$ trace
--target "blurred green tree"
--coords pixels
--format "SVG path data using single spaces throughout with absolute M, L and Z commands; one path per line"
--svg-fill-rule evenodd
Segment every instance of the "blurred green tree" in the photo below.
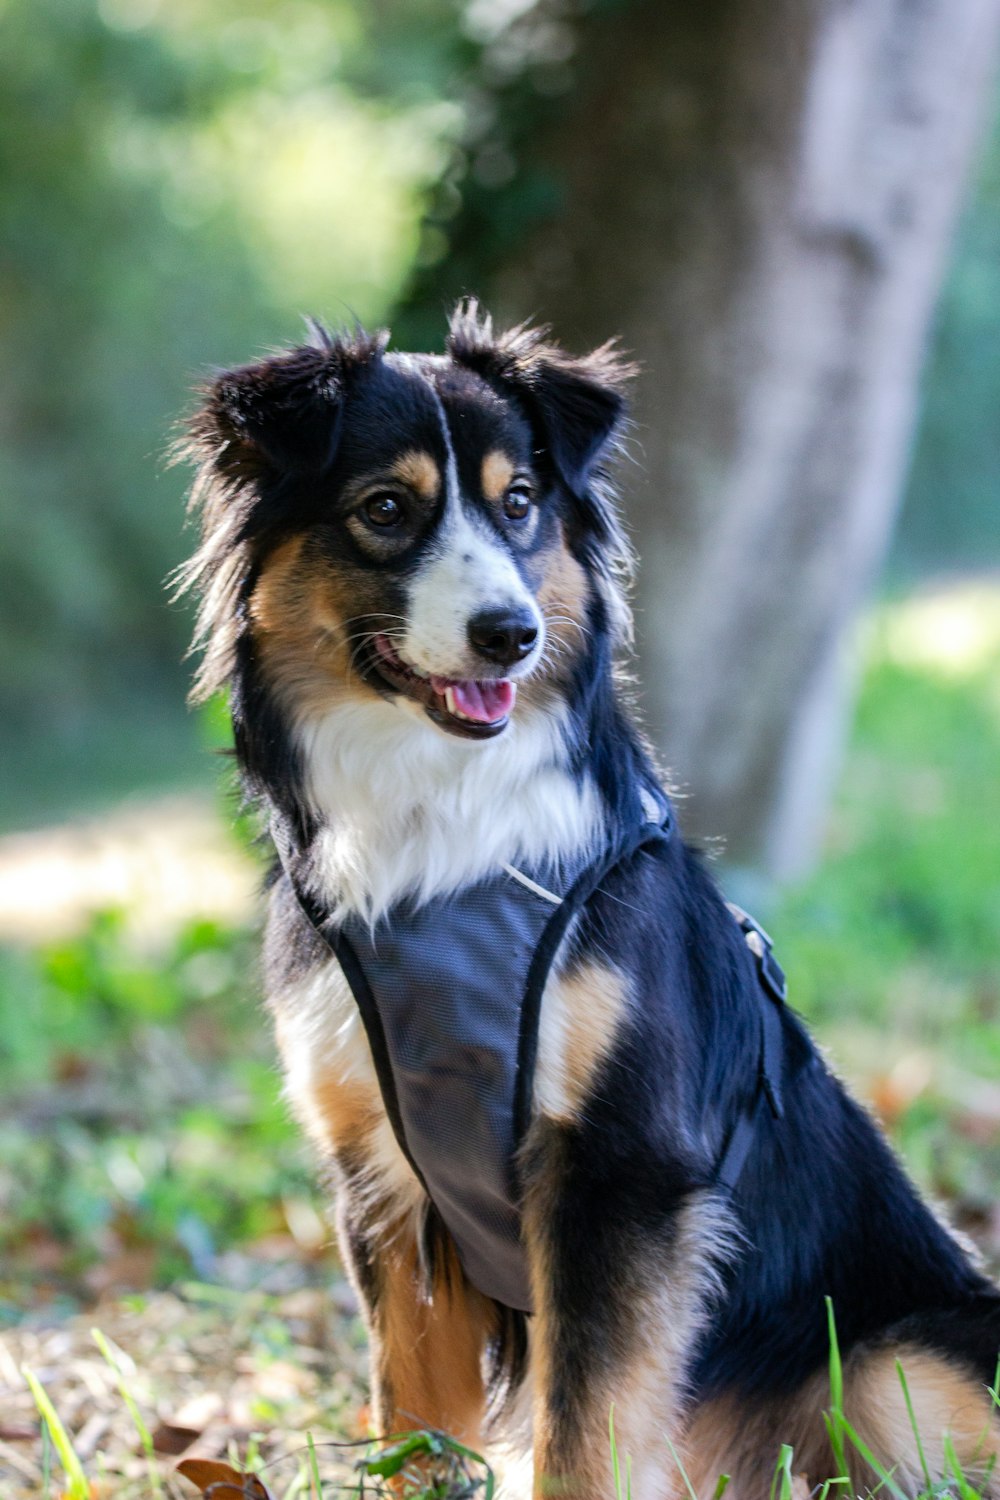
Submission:
M 348 55 L 365 41 L 355 7 L 349 3 L 214 4 L 207 0 L 9 0 L 0 13 L 0 570 L 3 576 L 0 755 L 8 769 L 0 811 L 7 822 L 25 822 L 103 794 L 191 773 L 194 740 L 183 709 L 187 618 L 167 605 L 163 578 L 190 545 L 181 528 L 183 476 L 166 472 L 161 457 L 194 381 L 207 366 L 240 360 L 296 332 L 302 312 L 379 319 L 415 255 L 420 188 L 440 168 L 439 142 L 451 116 L 434 93 L 411 77 L 391 107 L 338 81 Z

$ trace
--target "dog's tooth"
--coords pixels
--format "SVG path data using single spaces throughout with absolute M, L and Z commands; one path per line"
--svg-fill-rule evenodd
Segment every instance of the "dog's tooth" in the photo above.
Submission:
M 452 687 L 447 687 L 444 692 L 444 698 L 447 711 L 454 716 L 462 717 L 456 707 L 454 691 Z

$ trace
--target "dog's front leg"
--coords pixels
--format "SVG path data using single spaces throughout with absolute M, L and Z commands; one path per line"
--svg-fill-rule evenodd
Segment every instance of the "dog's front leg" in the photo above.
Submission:
M 373 1210 L 369 1201 L 341 1194 L 339 1224 L 341 1246 L 363 1303 L 370 1340 L 373 1422 L 380 1437 L 425 1426 L 448 1433 L 478 1451 L 485 1406 L 485 1396 L 481 1362 L 491 1323 L 492 1305 L 465 1282 L 449 1241 L 442 1249 L 430 1279 L 420 1259 L 412 1213 L 397 1221 Z
M 636 1500 L 663 1500 L 681 1493 L 680 1477 L 666 1438 L 677 1443 L 685 1370 L 704 1304 L 704 1242 L 711 1237 L 704 1204 L 682 1196 L 673 1212 L 652 1204 L 618 1163 L 605 1171 L 594 1161 L 585 1130 L 543 1119 L 533 1126 L 525 1155 L 525 1236 L 530 1255 L 536 1316 L 533 1321 L 534 1433 L 534 1495 L 539 1500 L 606 1500 L 615 1493 L 609 1430 L 612 1407 L 623 1491 L 626 1462 L 631 1464 L 631 1491 Z

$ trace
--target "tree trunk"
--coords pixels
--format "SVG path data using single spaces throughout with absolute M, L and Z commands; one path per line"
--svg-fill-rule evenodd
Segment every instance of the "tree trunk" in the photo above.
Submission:
M 991 78 L 1000 0 L 636 0 L 591 14 L 580 24 L 576 84 L 567 113 L 531 148 L 563 188 L 564 203 L 504 268 L 493 302 L 503 317 L 543 314 L 569 347 L 584 347 L 617 332 L 645 369 L 637 394 L 636 467 L 626 475 L 628 507 L 641 554 L 638 623 L 646 722 L 682 792 L 684 825 L 696 836 L 723 836 L 729 856 L 786 876 L 804 868 L 816 851 L 852 687 L 844 634 L 885 552 L 905 470 L 925 338 Z

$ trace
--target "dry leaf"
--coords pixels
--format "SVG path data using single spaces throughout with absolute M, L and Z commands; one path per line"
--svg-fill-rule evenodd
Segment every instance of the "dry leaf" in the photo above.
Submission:
M 220 1461 L 189 1459 L 180 1462 L 176 1467 L 177 1472 L 192 1482 L 208 1500 L 272 1500 L 270 1493 L 257 1475 L 241 1473 L 228 1464 Z
M 158 1454 L 169 1456 L 178 1456 L 187 1450 L 202 1434 L 202 1429 L 175 1423 L 163 1422 L 156 1427 L 151 1436 L 153 1450 Z

